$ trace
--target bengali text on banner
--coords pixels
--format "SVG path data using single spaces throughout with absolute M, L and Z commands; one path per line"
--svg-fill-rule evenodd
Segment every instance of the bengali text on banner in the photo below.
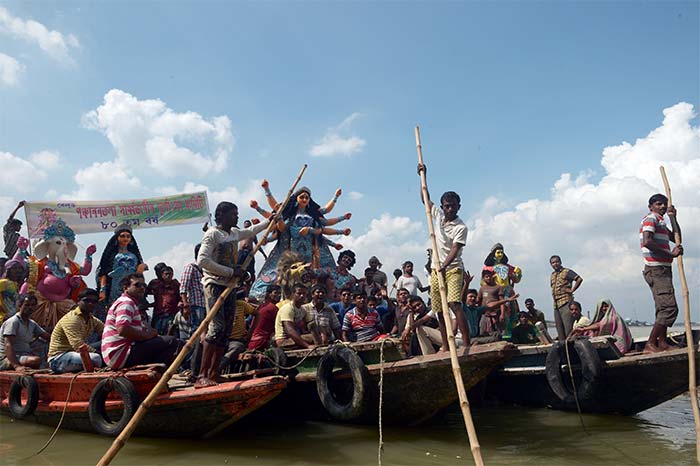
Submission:
M 26 202 L 25 212 L 29 234 L 31 238 L 41 237 L 46 228 L 60 218 L 77 234 L 101 232 L 112 232 L 121 224 L 128 224 L 134 229 L 149 228 L 208 222 L 209 218 L 209 209 L 206 191 L 153 198 L 112 201 L 71 201 L 67 200 L 35 202 Z

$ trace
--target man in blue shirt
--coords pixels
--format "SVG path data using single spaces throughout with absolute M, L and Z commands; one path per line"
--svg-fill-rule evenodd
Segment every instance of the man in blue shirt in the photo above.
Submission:
M 336 313 L 338 316 L 339 322 L 342 322 L 346 312 L 350 310 L 355 307 L 354 303 L 352 301 L 352 292 L 348 289 L 343 289 L 341 292 L 341 300 L 337 302 L 334 302 L 329 305 Z
M 503 304 L 517 300 L 519 294 L 503 299 L 489 302 L 488 304 L 480 306 L 477 305 L 478 292 L 476 289 L 468 289 L 466 295 L 466 303 L 463 304 L 463 311 L 465 312 L 468 324 L 471 339 L 479 337 L 479 326 L 480 320 L 485 311 L 489 309 L 499 308 Z

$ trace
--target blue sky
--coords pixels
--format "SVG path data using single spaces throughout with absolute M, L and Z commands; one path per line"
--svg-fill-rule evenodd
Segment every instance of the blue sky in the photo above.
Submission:
M 697 106 L 700 99 L 700 27 L 698 3 L 570 2 L 386 2 L 130 3 L 2 2 L 0 9 L 0 149 L 9 165 L 46 159 L 32 154 L 54 153 L 37 185 L 18 190 L 3 180 L 0 205 L 6 212 L 20 199 L 132 197 L 184 190 L 186 182 L 209 188 L 213 200 L 230 193 L 239 204 L 263 197 L 255 181 L 266 177 L 280 197 L 303 163 L 310 163 L 304 181 L 324 203 L 337 186 L 345 189 L 336 213 L 351 211 L 353 236 L 338 241 L 355 249 L 362 260 L 377 253 L 388 272 L 406 258 L 423 261 L 427 235 L 419 194 L 413 126 L 420 123 L 432 197 L 449 188 L 462 194 L 462 214 L 473 232 L 465 254 L 467 266 L 475 272 L 494 241 L 503 242 L 512 261 L 517 258 L 524 269 L 523 293 L 534 295 L 543 310 L 549 311 L 547 257 L 556 249 L 570 266 L 590 278 L 582 289 L 585 308 L 604 295 L 630 304 L 638 318 L 652 318 L 651 298 L 639 276 L 641 261 L 635 242 L 638 218 L 644 214 L 650 190 L 661 188 L 658 172 L 636 173 L 640 161 L 674 164 L 679 208 L 700 206 L 700 195 L 687 178 L 697 167 Z M 213 166 L 199 172 L 178 168 L 174 177 L 157 168 L 169 163 L 168 155 L 140 158 L 139 137 L 153 137 L 153 127 L 136 129 L 150 100 L 163 103 L 159 111 L 181 116 L 180 127 L 162 129 L 169 121 L 158 120 L 159 132 L 176 146 L 200 155 Z M 146 257 L 183 261 L 200 234 L 195 226 L 138 233 Z M 592 261 L 584 242 L 593 237 L 607 249 L 603 255 L 622 268 L 609 277 L 596 278 L 606 265 Z M 626 164 L 601 165 L 605 147 L 620 147 L 625 140 L 631 144 Z M 542 212 L 564 206 L 561 215 L 581 213 L 581 225 L 566 226 Z M 595 209 L 610 209 L 607 204 L 630 207 L 628 216 L 607 218 L 594 215 Z M 109 163 L 79 174 L 84 179 L 102 170 L 92 184 L 79 185 L 73 177 L 96 163 Z M 687 243 L 689 269 L 698 272 L 697 249 Z M 215 139 L 217 116 L 228 119 L 224 139 Z M 684 224 L 681 209 L 679 217 L 688 235 L 700 230 L 690 215 Z M 672 108 L 686 124 L 665 120 L 662 111 Z M 661 144 L 649 133 L 665 126 L 668 142 Z M 528 224 L 523 218 L 523 204 L 536 206 Z M 104 234 L 79 239 L 104 246 Z M 667 151 L 688 132 L 691 146 L 679 146 Z M 220 171 L 213 161 L 222 152 L 227 167 Z M 30 20 L 44 26 L 46 34 L 28 26 Z M 572 186 L 557 181 L 569 172 Z M 561 227 L 558 243 L 547 237 Z M 675 106 L 683 101 L 691 106 L 690 113 Z M 600 199 L 590 212 L 586 199 Z M 631 188 L 624 183 L 632 177 L 640 181 Z

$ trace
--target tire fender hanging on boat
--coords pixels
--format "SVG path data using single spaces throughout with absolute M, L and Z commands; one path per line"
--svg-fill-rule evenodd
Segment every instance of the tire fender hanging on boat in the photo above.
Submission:
M 15 418 L 20 419 L 32 415 L 37 407 L 39 396 L 39 390 L 37 382 L 33 377 L 26 375 L 16 377 L 10 387 L 8 399 L 8 405 L 11 415 Z M 26 404 L 22 404 L 22 391 L 24 388 L 27 392 Z
M 601 368 L 601 362 L 596 350 L 587 338 L 575 340 L 572 345 L 581 363 L 581 383 L 576 386 L 576 394 L 579 402 L 589 401 L 594 397 Z M 561 371 L 562 364 L 567 363 L 565 342 L 558 341 L 552 346 L 547 354 L 545 367 L 547 380 L 550 388 L 561 401 L 568 405 L 576 405 L 576 398 L 572 390 L 568 388 L 564 381 L 570 378 L 568 373 L 563 375 Z
M 316 386 L 318 395 L 323 406 L 332 417 L 339 420 L 353 420 L 365 413 L 367 407 L 369 394 L 368 386 L 369 376 L 366 367 L 356 352 L 346 346 L 338 346 L 333 348 L 321 357 L 317 370 Z M 344 367 L 350 370 L 352 385 L 352 395 L 346 400 L 341 400 L 339 394 L 333 392 L 333 371 L 334 367 Z
M 96 385 L 91 394 L 89 402 L 89 418 L 92 428 L 99 434 L 110 436 L 115 436 L 119 434 L 128 423 L 138 408 L 140 401 L 133 383 L 125 377 L 118 377 L 116 378 L 108 378 L 101 381 Z M 121 417 L 117 421 L 112 421 L 107 412 L 106 405 L 107 397 L 112 391 L 116 391 L 123 402 L 123 409 Z

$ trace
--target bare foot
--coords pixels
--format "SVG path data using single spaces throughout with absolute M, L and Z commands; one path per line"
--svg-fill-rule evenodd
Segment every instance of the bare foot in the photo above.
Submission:
M 199 377 L 195 383 L 193 388 L 203 388 L 217 385 L 217 382 L 214 381 L 206 377 Z
M 644 355 L 645 354 L 657 353 L 663 350 L 654 345 L 650 343 L 647 343 L 643 351 Z

